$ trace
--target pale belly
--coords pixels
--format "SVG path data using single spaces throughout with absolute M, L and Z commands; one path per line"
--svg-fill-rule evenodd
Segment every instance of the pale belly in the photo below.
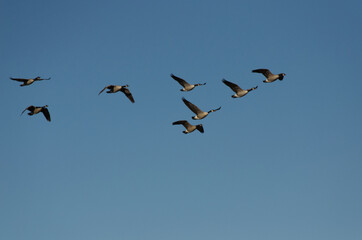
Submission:
M 196 120 L 199 120 L 205 118 L 208 114 L 208 112 L 204 112 L 202 113 L 201 113 L 196 116 L 195 117 Z
M 239 91 L 237 94 L 238 97 L 242 97 L 246 95 L 246 94 L 249 92 L 245 90 L 243 91 Z
M 189 85 L 184 87 L 185 91 L 189 91 L 195 88 L 195 86 L 193 85 Z
M 29 85 L 33 83 L 34 81 L 34 79 L 29 79 L 26 83 L 26 85 Z
M 34 110 L 34 114 L 39 114 L 37 113 L 41 112 L 42 108 L 37 108 L 35 109 Z

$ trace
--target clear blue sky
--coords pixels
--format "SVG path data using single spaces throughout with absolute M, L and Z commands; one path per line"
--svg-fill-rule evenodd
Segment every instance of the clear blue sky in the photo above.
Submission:
M 0 4 L 0 98 L 2 112 L 0 130 L 0 239 L 13 240 L 96 240 L 100 239 L 155 240 L 241 240 L 306 240 L 362 240 L 362 96 L 361 92 L 362 34 L 361 1 L 256 1 L 86 1 L 2 0 Z M 182 103 L 182 96 L 205 110 L 222 106 L 221 110 L 200 121 L 191 120 L 193 113 Z M 230 98 L 233 92 L 220 81 L 223 77 L 246 88 L 260 86 L 241 100 Z M 136 101 L 133 105 L 122 93 L 97 95 L 108 84 L 129 85 Z M 267 84 L 263 83 L 263 75 L 250 72 L 256 68 L 268 68 L 277 73 L 286 72 L 285 80 Z M 182 87 L 169 77 L 171 72 L 191 82 L 208 82 L 205 86 L 186 93 L 178 91 Z M 171 122 L 183 119 L 196 123 L 203 123 L 205 132 L 184 135 L 182 126 L 172 126 Z M 43 116 L 19 115 L 29 105 L 39 106 L 48 104 L 52 122 L 48 123 Z M 34 77 L 39 76 L 53 78 L 22 88 L 8 77 Z

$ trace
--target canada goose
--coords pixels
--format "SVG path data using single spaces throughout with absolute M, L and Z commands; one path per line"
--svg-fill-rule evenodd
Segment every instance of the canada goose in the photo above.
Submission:
M 207 83 L 199 84 L 201 83 L 195 84 L 190 84 L 183 79 L 176 76 L 172 74 L 170 76 L 175 80 L 182 86 L 185 88 L 179 90 L 182 91 L 190 91 L 196 87 L 197 86 L 205 85 Z
M 38 76 L 39 77 L 28 79 L 18 78 L 14 78 L 10 77 L 11 80 L 20 81 L 18 82 L 22 82 L 24 83 L 19 86 L 26 86 L 31 84 L 36 81 L 46 80 L 50 80 L 52 78 L 42 79 L 42 78 Z
M 199 120 L 205 118 L 209 113 L 217 111 L 221 109 L 221 107 L 220 107 L 216 109 L 211 110 L 207 112 L 205 112 L 201 110 L 196 106 L 184 98 L 182 98 L 182 99 L 185 104 L 190 110 L 196 114 L 196 116 L 193 116 L 192 119 L 197 120 Z
M 245 90 L 239 87 L 238 85 L 228 81 L 225 79 L 223 79 L 222 82 L 233 90 L 236 94 L 232 95 L 232 98 L 239 98 L 244 96 L 249 92 L 253 90 L 257 89 L 258 86 L 256 86 L 256 87 Z
M 48 109 L 47 110 L 48 105 L 47 105 L 40 107 L 36 107 L 32 105 L 28 107 L 20 114 L 22 115 L 26 110 L 31 111 L 27 114 L 29 115 L 32 116 L 30 115 L 39 114 L 37 113 L 42 112 L 46 119 L 50 122 L 51 120 L 50 115 Z
M 106 86 L 103 90 L 100 91 L 98 95 L 102 93 L 105 89 L 110 89 L 106 92 L 109 93 L 115 93 L 120 91 L 124 93 L 129 99 L 133 104 L 135 101 L 131 93 L 127 87 L 129 86 L 127 85 L 122 86 L 118 85 L 108 85 L 110 86 Z
M 196 129 L 202 133 L 204 133 L 203 125 L 202 124 L 196 125 L 191 125 L 188 121 L 184 120 L 180 120 L 172 123 L 174 125 L 182 125 L 187 129 L 182 133 L 187 134 L 192 132 Z
M 262 81 L 266 83 L 273 82 L 279 79 L 279 80 L 283 80 L 283 79 L 286 74 L 284 73 L 277 74 L 273 74 L 269 71 L 271 70 L 265 69 L 254 69 L 256 70 L 252 70 L 252 72 L 257 73 L 262 73 L 266 78 L 266 80 Z

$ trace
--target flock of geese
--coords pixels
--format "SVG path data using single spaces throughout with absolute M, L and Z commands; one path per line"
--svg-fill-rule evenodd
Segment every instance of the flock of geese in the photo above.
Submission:
M 206 112 L 201 110 L 195 105 L 184 98 L 182 98 L 184 103 L 190 110 L 196 114 L 196 115 L 191 118 L 195 120 L 200 120 L 204 118 L 209 115 L 209 113 L 215 112 L 221 109 L 221 107 L 214 109 L 212 109 Z M 258 88 L 258 86 L 248 89 L 243 89 L 236 84 L 226 80 L 225 78 L 221 81 L 232 90 L 236 93 L 230 97 L 235 98 L 240 98 L 244 96 L 250 92 Z M 275 74 L 271 73 L 271 71 L 267 69 L 256 69 L 251 72 L 257 73 L 261 73 L 267 78 L 262 82 L 268 83 L 273 82 L 277 80 L 283 80 L 285 73 Z M 203 124 L 193 125 L 188 122 L 189 121 L 183 120 L 173 122 L 173 125 L 183 125 L 186 129 L 183 133 L 187 134 L 197 130 L 202 133 L 204 132 Z M 192 91 L 195 87 L 205 85 L 205 83 L 190 84 L 183 79 L 171 74 L 171 77 L 179 83 L 184 88 L 179 91 Z
M 217 111 L 221 109 L 221 107 L 207 111 L 208 112 L 203 111 L 195 105 L 184 98 L 182 98 L 184 103 L 192 112 L 196 114 L 192 119 L 197 120 L 203 119 L 211 113 Z M 120 92 L 124 93 L 127 98 L 133 103 L 136 103 L 127 85 L 108 85 L 101 90 L 98 95 L 100 95 L 104 90 L 108 89 L 107 93 L 115 93 Z M 243 89 L 236 84 L 226 80 L 227 79 L 222 79 L 222 82 L 232 90 L 236 93 L 230 97 L 235 98 L 240 98 L 246 95 L 250 92 L 258 88 L 258 86 L 248 89 Z M 51 122 L 50 112 L 49 114 L 48 105 L 42 106 L 35 106 L 31 105 L 24 109 L 21 114 L 28 110 L 28 115 L 32 116 L 41 112 L 42 112 L 47 121 Z M 267 78 L 262 82 L 269 83 L 273 82 L 277 80 L 283 80 L 285 73 L 275 74 L 271 73 L 271 71 L 267 69 L 256 69 L 251 72 L 264 74 L 263 75 Z M 202 124 L 194 125 L 190 124 L 187 120 L 180 120 L 172 123 L 174 125 L 183 125 L 186 130 L 182 132 L 186 134 L 193 132 L 197 129 L 199 132 L 204 133 L 204 129 Z M 205 85 L 206 83 L 191 84 L 181 78 L 171 74 L 170 76 L 175 80 L 183 87 L 180 91 L 190 91 L 199 86 Z M 27 79 L 21 78 L 14 78 L 10 77 L 10 79 L 15 81 L 22 82 L 21 86 L 27 86 L 32 84 L 37 81 L 45 80 L 49 80 L 52 78 L 46 78 L 46 79 L 39 77 Z

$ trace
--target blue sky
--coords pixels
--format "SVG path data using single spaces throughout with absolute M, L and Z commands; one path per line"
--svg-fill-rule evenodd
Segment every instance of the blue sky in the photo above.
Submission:
M 359 240 L 362 236 L 362 161 L 362 99 L 359 69 L 362 59 L 360 1 L 111 1 L 40 1 L 5 1 L 0 2 L 0 48 L 1 106 L 2 110 L 0 168 L 0 239 L 14 240 L 77 239 L 146 239 L 150 240 L 175 239 L 231 239 L 269 240 L 298 239 Z M 193 113 L 182 103 L 182 96 L 205 110 L 222 106 L 221 110 L 200 121 L 191 120 Z M 97 95 L 108 84 L 128 85 L 136 101 L 133 105 L 122 93 Z M 284 80 L 265 85 L 262 74 L 250 73 L 255 68 L 268 68 L 277 73 L 283 72 L 287 74 Z M 243 98 L 232 99 L 233 92 L 221 82 L 222 77 L 245 88 L 260 87 Z M 204 124 L 205 134 L 196 132 L 184 136 L 182 126 L 172 126 L 172 121 L 183 120 Z M 52 122 L 48 123 L 43 116 L 19 115 L 29 105 L 42 106 L 48 104 Z M 199 87 L 190 92 L 179 92 L 181 86 L 170 77 L 170 72 L 191 82 L 208 82 L 205 86 Z M 36 77 L 52 77 L 50 81 L 37 82 L 30 86 L 22 87 L 8 77 Z

